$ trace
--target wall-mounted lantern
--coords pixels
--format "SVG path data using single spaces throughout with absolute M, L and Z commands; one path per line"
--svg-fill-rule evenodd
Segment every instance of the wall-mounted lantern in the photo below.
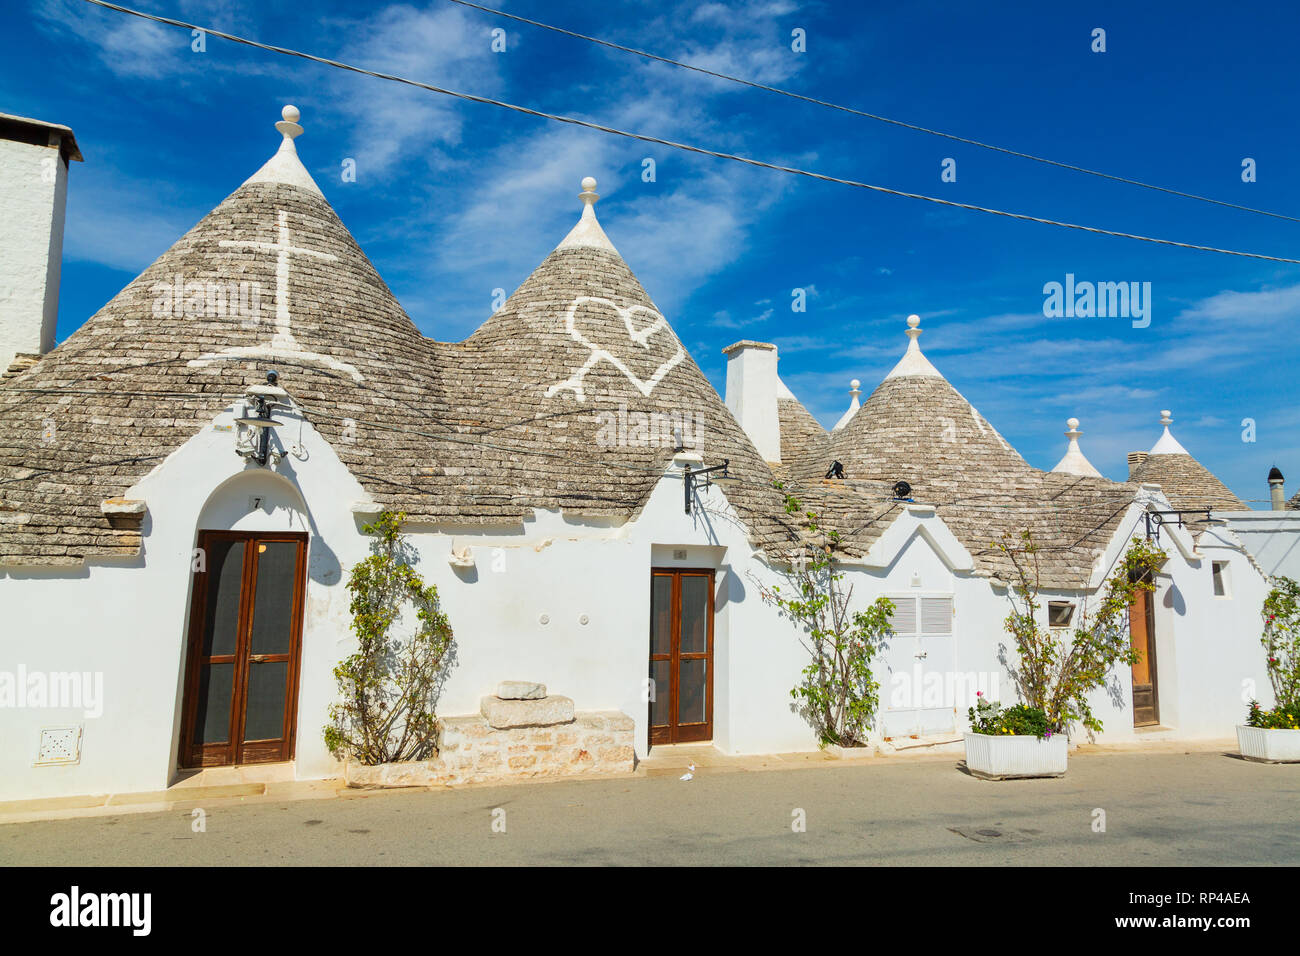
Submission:
M 255 461 L 258 465 L 277 464 L 282 456 L 281 452 L 272 449 L 270 445 L 271 430 L 283 424 L 272 417 L 274 409 L 289 409 L 293 407 L 287 392 L 278 385 L 278 373 L 270 369 L 266 374 L 266 384 L 252 386 L 245 392 L 243 413 L 234 420 L 237 426 L 236 453 L 247 460 Z

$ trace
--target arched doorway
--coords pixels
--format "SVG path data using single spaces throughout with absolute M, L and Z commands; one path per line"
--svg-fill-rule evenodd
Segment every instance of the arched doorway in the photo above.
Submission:
M 193 558 L 193 581 L 188 629 L 179 762 L 182 767 L 204 767 L 288 761 L 293 758 L 309 536 L 301 498 L 292 483 L 268 471 L 243 472 L 216 489 L 201 513 Z

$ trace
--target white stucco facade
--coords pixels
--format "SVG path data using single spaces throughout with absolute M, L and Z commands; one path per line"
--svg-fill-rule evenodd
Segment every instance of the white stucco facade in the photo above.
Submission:
M 324 439 L 292 413 L 278 413 L 283 460 L 264 468 L 236 456 L 228 410 L 139 481 L 125 496 L 147 502 L 142 553 L 132 560 L 94 562 L 77 570 L 0 569 L 0 595 L 6 626 L 0 638 L 0 671 L 102 673 L 102 714 L 87 717 L 83 708 L 11 707 L 0 709 L 0 800 L 163 789 L 177 778 L 193 550 L 200 530 L 305 531 L 310 535 L 293 771 L 302 780 L 339 773 L 320 735 L 335 691 L 332 669 L 352 648 L 346 574 L 369 548 L 360 527 L 376 509 Z M 437 711 L 445 716 L 478 712 L 480 699 L 505 679 L 540 681 L 584 710 L 619 710 L 635 719 L 638 755 L 648 749 L 647 672 L 652 567 L 708 568 L 715 571 L 713 744 L 728 754 L 814 750 L 818 741 L 789 696 L 806 661 L 797 630 L 761 600 L 757 582 L 778 583 L 782 574 L 754 553 L 721 484 L 701 489 L 691 515 L 684 512 L 680 474 L 670 467 L 635 519 L 624 524 L 545 512 L 520 525 L 497 528 L 411 525 L 407 530 L 426 581 L 436 585 L 455 632 L 456 654 Z M 1205 534 L 1196 550 L 1186 530 L 1166 527 L 1161 537 L 1170 558 L 1158 580 L 1156 633 L 1160 723 L 1174 737 L 1224 737 L 1242 717 L 1248 690 L 1265 701 L 1268 687 L 1256 631 L 1265 580 L 1231 537 Z M 878 597 L 951 599 L 952 632 L 922 644 L 921 672 L 979 676 L 956 697 L 926 702 L 915 728 L 922 739 L 957 738 L 977 687 L 1011 704 L 1014 687 L 999 662 L 1009 604 L 1005 585 L 977 575 L 972 559 L 932 507 L 904 507 L 865 559 L 844 568 L 857 607 Z M 1125 667 L 1093 699 L 1107 739 L 1133 739 L 1130 679 Z M 33 766 L 42 728 L 81 725 L 81 761 L 64 766 Z M 917 649 L 883 652 L 877 666 L 883 718 L 894 705 Z M 1093 577 L 1099 587 L 1133 533 L 1142 533 L 1141 508 L 1134 504 Z M 1211 561 L 1225 561 L 1233 588 L 1227 599 L 1213 596 Z M 1044 616 L 1049 600 L 1089 600 L 1081 593 L 1043 593 Z
M 1300 581 L 1300 510 L 1263 510 L 1243 512 L 1215 512 L 1214 517 L 1225 522 L 1227 527 L 1253 557 L 1263 573 L 1269 576 L 1283 576 Z

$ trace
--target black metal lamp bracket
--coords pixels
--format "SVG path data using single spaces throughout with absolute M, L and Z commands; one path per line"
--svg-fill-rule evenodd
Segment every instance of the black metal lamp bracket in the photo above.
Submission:
M 696 470 L 692 470 L 688 464 L 684 470 L 684 492 L 685 514 L 692 514 L 692 494 L 703 477 L 703 486 L 707 489 L 711 484 L 710 475 L 721 471 L 718 477 L 722 479 L 730 478 L 728 471 L 729 459 L 725 459 L 721 465 Z

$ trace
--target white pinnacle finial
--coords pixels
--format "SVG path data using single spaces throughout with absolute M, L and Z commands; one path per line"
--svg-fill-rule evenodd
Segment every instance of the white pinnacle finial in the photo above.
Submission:
M 850 406 L 832 429 L 832 431 L 838 431 L 846 425 L 860 407 L 860 381 L 856 379 L 852 379 L 850 391 L 851 399 Z
M 1187 454 L 1186 449 L 1175 439 L 1170 431 L 1169 426 L 1173 420 L 1170 410 L 1162 410 L 1160 422 L 1164 427 L 1163 434 L 1148 454 Z
M 596 192 L 597 181 L 594 177 L 588 176 L 581 181 L 583 191 L 578 195 L 584 205 L 579 221 L 557 248 L 571 248 L 580 247 L 597 248 L 617 254 L 616 250 L 601 228 L 595 216 L 594 205 L 600 197 Z
M 907 317 L 907 328 L 905 332 L 910 341 L 903 358 L 885 378 L 908 376 L 942 377 L 938 371 L 921 352 L 918 340 L 923 330 L 919 328 L 921 320 L 919 315 L 913 314 Z
M 281 111 L 282 119 L 274 125 L 283 137 L 278 150 L 246 183 L 271 182 L 297 186 L 320 195 L 319 188 L 299 159 L 293 140 L 303 133 L 303 127 L 299 125 L 300 113 L 294 105 L 285 105 Z
M 1093 477 L 1101 477 L 1100 473 L 1091 464 L 1084 455 L 1079 447 L 1078 438 L 1081 433 L 1079 429 L 1079 419 L 1071 417 L 1067 421 L 1068 430 L 1064 434 L 1068 437 L 1069 441 L 1065 455 L 1052 470 L 1054 472 Z
M 911 339 L 908 351 L 911 352 L 914 348 L 919 350 L 918 338 L 923 332 L 919 327 L 921 319 L 918 315 L 913 314 L 908 316 L 906 335 Z
M 300 111 L 292 104 L 283 106 L 282 113 L 282 121 L 275 123 L 276 129 L 283 134 L 287 141 L 291 141 L 304 132 L 303 128 L 298 122 L 300 118 Z

